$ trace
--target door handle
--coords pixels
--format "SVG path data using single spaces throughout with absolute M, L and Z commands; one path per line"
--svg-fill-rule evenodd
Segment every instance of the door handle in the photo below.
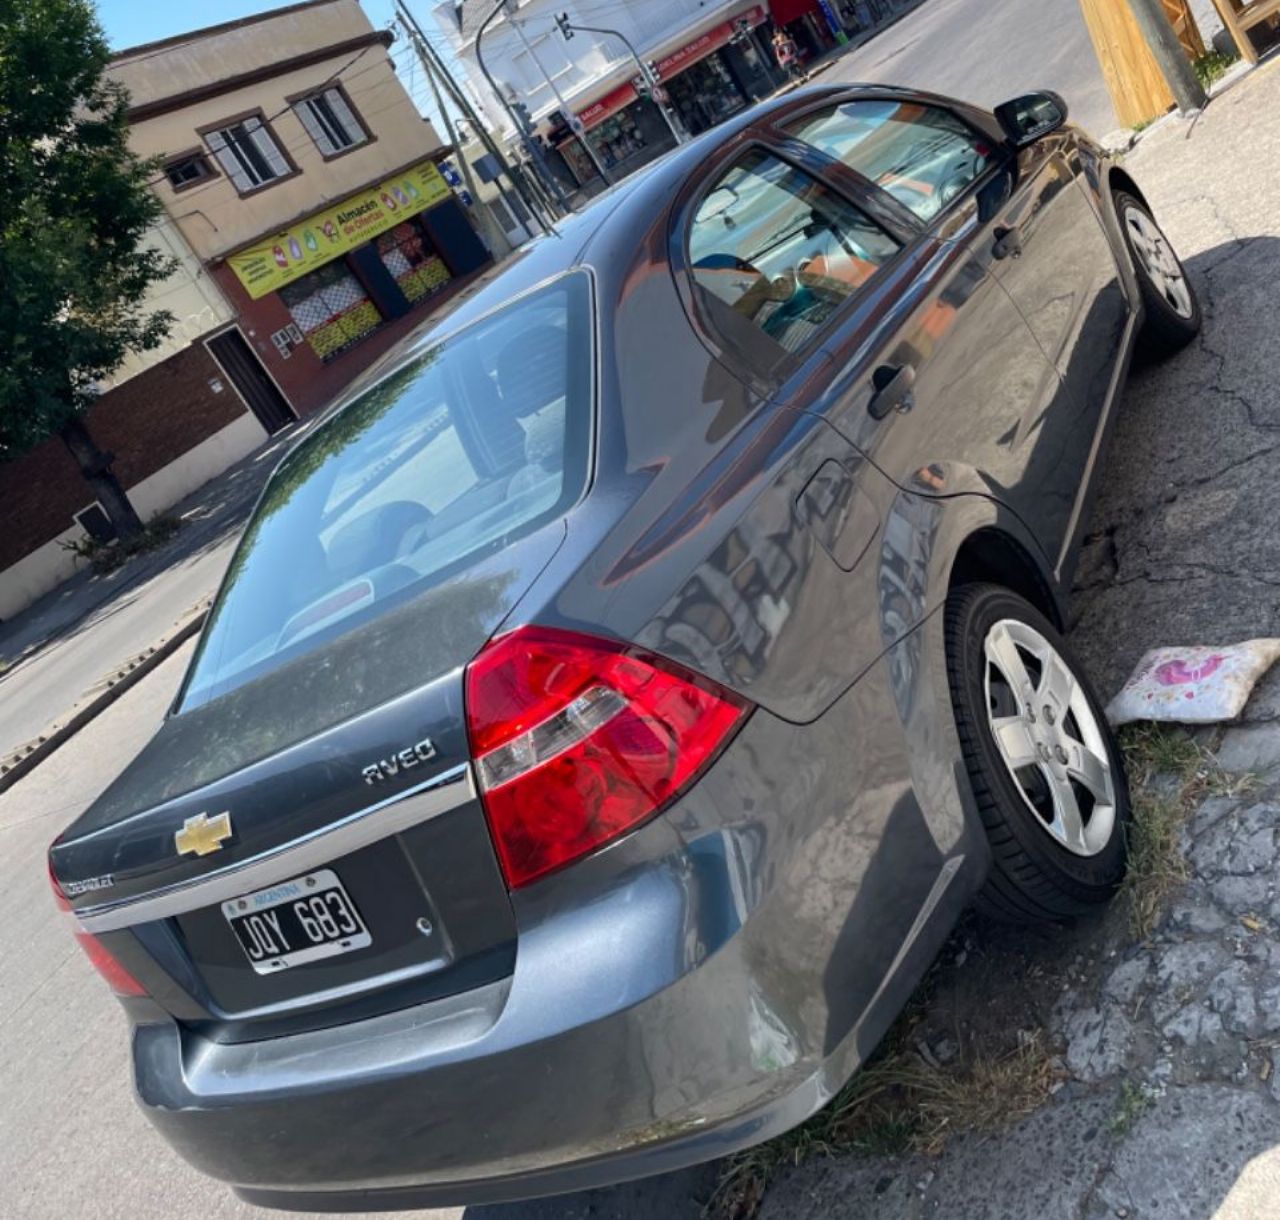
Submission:
M 882 365 L 875 370 L 872 376 L 874 391 L 866 409 L 873 419 L 882 420 L 892 412 L 907 413 L 915 404 L 913 389 L 916 378 L 916 370 L 911 364 L 896 365 Z
M 996 260 L 1003 260 L 1010 257 L 1019 258 L 1023 252 L 1022 237 L 1020 230 L 1015 227 L 1011 228 L 999 227 L 994 230 L 995 242 L 993 248 L 993 254 Z

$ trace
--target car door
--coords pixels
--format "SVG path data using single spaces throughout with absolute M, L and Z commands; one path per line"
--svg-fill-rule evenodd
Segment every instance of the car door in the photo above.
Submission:
M 1131 310 L 1113 252 L 1082 176 L 1081 152 L 1077 137 L 1069 130 L 1058 130 L 1017 153 L 1012 190 L 984 229 L 975 229 L 971 241 L 991 243 L 996 255 L 991 271 L 1022 312 L 1034 336 L 1063 379 L 1071 409 L 1047 424 L 1060 439 L 1062 467 L 1047 474 L 1056 496 L 1072 498 L 1073 510 L 1053 558 L 1060 568 L 1077 525 L 1096 447 L 1095 443 L 1117 389 Z
M 846 189 L 884 197 L 902 213 L 913 234 L 893 269 L 824 345 L 832 360 L 830 383 L 812 403 L 901 487 L 927 497 L 978 491 L 992 495 L 1014 509 L 1041 542 L 1046 555 L 1056 559 L 1069 529 L 1090 437 L 1083 412 L 1017 301 L 1030 302 L 1038 286 L 1021 272 L 1037 258 L 1042 228 L 1025 224 L 1020 255 L 1000 223 L 1019 208 L 1031 213 L 1012 155 L 962 116 L 933 101 L 900 94 L 826 101 L 785 124 L 795 155 L 826 160 L 825 175 Z M 1002 262 L 1018 264 L 1015 276 L 1003 274 Z

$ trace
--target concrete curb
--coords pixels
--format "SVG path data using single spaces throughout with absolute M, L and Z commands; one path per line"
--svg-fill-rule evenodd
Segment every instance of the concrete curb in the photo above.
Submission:
M 127 662 L 92 686 L 68 712 L 54 721 L 36 738 L 24 744 L 0 761 L 0 792 L 4 792 L 33 769 L 196 634 L 204 624 L 208 609 L 207 605 L 201 605 L 144 654 Z

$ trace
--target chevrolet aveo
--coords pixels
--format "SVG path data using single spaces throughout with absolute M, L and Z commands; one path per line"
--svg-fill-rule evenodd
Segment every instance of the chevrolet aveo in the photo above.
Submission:
M 174 705 L 153 741 L 50 849 L 51 880 L 83 947 L 128 1011 L 136 1090 L 147 1116 L 184 1158 L 254 1202 L 283 1208 L 368 1209 L 517 1198 L 619 1181 L 714 1157 L 774 1136 L 820 1108 L 867 1058 L 968 903 L 1009 919 L 1056 919 L 1106 902 L 1123 875 L 1129 802 L 1120 759 L 1096 698 L 1062 638 L 1063 601 L 1119 392 L 1135 346 L 1166 353 L 1190 342 L 1201 324 L 1194 290 L 1133 180 L 1072 126 L 1055 94 L 1030 94 L 991 113 L 916 91 L 862 87 L 808 90 L 751 111 L 629 181 L 516 256 L 373 386 L 313 427 L 274 472 L 236 551 Z

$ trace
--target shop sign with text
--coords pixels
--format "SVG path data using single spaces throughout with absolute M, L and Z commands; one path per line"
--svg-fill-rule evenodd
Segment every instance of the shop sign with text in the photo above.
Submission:
M 698 38 L 657 62 L 658 78 L 663 81 L 669 80 L 694 63 L 724 46 L 732 40 L 741 22 L 750 27 L 759 26 L 765 19 L 765 10 L 760 6 L 756 6 L 734 19 L 713 27 Z M 639 95 L 632 83 L 627 82 L 577 113 L 585 130 L 594 127 L 635 101 Z
M 415 215 L 451 196 L 451 189 L 433 162 L 427 161 L 404 171 L 228 258 L 227 262 L 252 299 L 261 298 Z

